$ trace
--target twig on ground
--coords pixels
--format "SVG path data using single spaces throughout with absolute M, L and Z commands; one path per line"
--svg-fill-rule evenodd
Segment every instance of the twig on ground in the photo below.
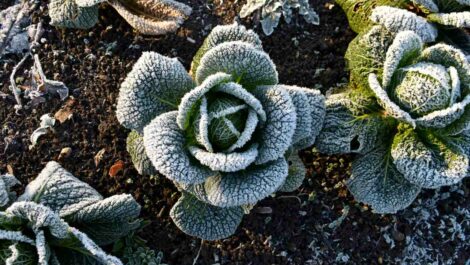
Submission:
M 201 240 L 201 243 L 198 251 L 196 256 L 193 261 L 193 265 L 197 265 L 196 264 L 200 256 L 201 251 L 204 243 L 204 240 Z
M 17 114 L 19 113 L 17 112 L 23 108 L 23 106 L 21 100 L 20 94 L 18 93 L 18 89 L 16 85 L 15 76 L 17 71 L 24 63 L 29 57 L 32 54 L 28 53 L 24 55 L 24 56 L 18 64 L 14 67 L 12 72 L 10 76 L 10 81 L 11 85 L 10 87 L 15 97 L 15 99 L 17 103 L 14 108 L 15 108 Z

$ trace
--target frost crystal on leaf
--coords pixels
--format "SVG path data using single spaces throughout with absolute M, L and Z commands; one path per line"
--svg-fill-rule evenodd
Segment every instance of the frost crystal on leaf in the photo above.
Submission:
M 386 27 L 374 26 L 368 32 L 360 34 L 350 45 L 348 52 L 348 58 L 351 69 L 351 82 L 345 90 L 328 96 L 326 106 L 326 121 L 316 143 L 318 150 L 328 153 L 360 153 L 353 163 L 352 176 L 347 185 L 357 200 L 371 205 L 376 212 L 385 213 L 393 213 L 406 207 L 412 202 L 421 188 L 434 188 L 456 184 L 469 174 L 469 155 L 468 128 L 470 128 L 470 92 L 469 85 L 470 66 L 463 51 L 449 45 L 442 43 L 426 47 L 419 35 L 412 31 L 390 32 Z
M 105 253 L 100 246 L 111 244 L 140 226 L 140 222 L 137 218 L 140 213 L 140 207 L 130 195 L 118 195 L 105 199 L 91 187 L 77 179 L 55 162 L 49 162 L 46 167 L 35 180 L 27 186 L 24 194 L 4 211 L 0 213 L 0 239 L 11 243 L 9 260 L 14 263 L 18 260 L 32 262 L 35 258 L 37 264 L 85 264 L 122 265 L 121 261 L 115 257 Z M 36 249 L 36 254 L 23 246 L 28 245 Z
M 164 68 L 172 60 L 157 54 L 142 67 L 142 57 L 121 87 L 117 113 L 120 122 L 127 126 L 135 122 L 137 129 L 148 123 L 143 130 L 143 145 L 147 156 L 135 154 L 142 149 L 130 146 L 137 168 L 141 167 L 142 158 L 147 157 L 158 171 L 173 181 L 184 194 L 172 210 L 171 216 L 177 226 L 186 233 L 208 240 L 220 239 L 234 234 L 243 214 L 242 206 L 255 204 L 280 189 L 285 183 L 285 190 L 296 189 L 302 182 L 305 172 L 300 159 L 293 157 L 294 162 L 289 169 L 288 158 L 290 153 L 312 145 L 321 128 L 325 114 L 324 98 L 318 91 L 292 86 L 279 85 L 276 67 L 267 54 L 262 49 L 260 40 L 254 32 L 235 24 L 214 28 L 194 58 L 191 68 L 192 81 L 182 67 Z M 153 108 L 159 105 L 162 99 L 175 104 L 174 108 L 146 111 L 147 106 Z M 128 82 L 136 76 L 140 76 L 139 82 Z M 155 80 L 164 80 L 164 85 L 155 85 Z M 153 98 L 150 89 L 159 90 Z

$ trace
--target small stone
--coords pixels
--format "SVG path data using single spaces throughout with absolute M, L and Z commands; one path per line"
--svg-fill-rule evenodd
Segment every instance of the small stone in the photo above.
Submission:
M 61 159 L 69 157 L 72 152 L 72 149 L 70 147 L 66 147 L 62 149 L 59 155 L 58 159 L 61 160 Z

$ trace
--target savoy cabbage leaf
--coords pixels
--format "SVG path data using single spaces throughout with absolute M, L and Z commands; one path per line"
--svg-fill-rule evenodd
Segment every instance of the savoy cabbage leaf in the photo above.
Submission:
M 282 15 L 287 23 L 290 23 L 293 17 L 293 9 L 298 9 L 299 14 L 303 16 L 307 23 L 319 25 L 320 20 L 318 15 L 313 8 L 311 8 L 307 0 L 248 0 L 246 4 L 242 8 L 240 12 L 240 17 L 244 18 L 250 16 L 259 9 L 261 13 L 261 23 L 263 31 L 268 36 L 272 34 L 274 30 L 278 25 Z
M 339 0 L 337 1 L 346 13 L 348 17 L 350 25 L 355 32 L 360 33 L 366 32 L 374 25 L 380 25 L 394 33 L 408 30 L 413 31 L 421 37 L 422 41 L 427 42 L 443 42 L 458 47 L 468 54 L 470 53 L 470 35 L 467 30 L 470 25 L 470 2 L 463 0 L 355 0 Z
M 153 35 L 162 35 L 167 33 L 176 31 L 188 16 L 192 13 L 192 9 L 188 6 L 179 2 L 171 0 L 138 0 L 134 1 L 122 0 L 50 0 L 49 9 L 49 15 L 51 18 L 51 24 L 57 27 L 68 28 L 87 29 L 93 27 L 98 21 L 98 9 L 100 3 L 105 2 L 109 3 L 130 25 L 142 34 Z
M 298 157 L 288 155 L 312 145 L 320 131 L 325 114 L 324 97 L 316 90 L 278 84 L 278 76 L 275 65 L 263 50 L 258 36 L 252 31 L 236 24 L 215 27 L 193 59 L 190 74 L 183 71 L 183 67 L 178 61 L 153 53 L 144 53 L 122 85 L 118 101 L 117 113 L 122 125 L 132 129 L 143 128 L 143 142 L 145 154 L 135 155 L 137 148 L 131 147 L 133 160 L 138 169 L 149 160 L 158 171 L 173 181 L 183 194 L 180 200 L 174 207 L 171 215 L 176 225 L 186 233 L 205 239 L 213 240 L 227 237 L 234 233 L 243 215 L 242 207 L 253 204 L 279 190 L 292 191 L 302 183 L 305 173 L 304 166 Z M 172 107 L 159 108 L 162 102 L 171 102 Z M 291 167 L 288 160 L 293 160 Z
M 403 31 L 396 33 L 383 26 L 374 26 L 367 32 L 363 32 L 351 43 L 346 56 L 351 70 L 351 81 L 348 87 L 340 92 L 329 95 L 326 102 L 326 121 L 316 143 L 319 150 L 328 153 L 360 153 L 353 163 L 352 177 L 348 182 L 348 187 L 357 200 L 371 205 L 374 211 L 382 213 L 393 213 L 406 207 L 412 202 L 421 188 L 435 188 L 456 184 L 469 174 L 468 130 L 470 123 L 470 65 L 463 51 L 444 43 L 427 46 L 420 35 L 412 31 Z
M 123 264 L 119 259 L 104 252 L 100 246 L 109 245 L 140 227 L 141 222 L 138 218 L 140 211 L 140 207 L 130 195 L 117 195 L 104 199 L 100 194 L 87 184 L 77 179 L 55 162 L 49 162 L 39 176 L 27 186 L 24 194 L 19 197 L 17 201 L 9 205 L 4 211 L 0 212 L 0 238 L 1 248 L 0 257 L 5 258 L 8 264 L 39 264 L 44 265 L 51 264 L 118 265 Z

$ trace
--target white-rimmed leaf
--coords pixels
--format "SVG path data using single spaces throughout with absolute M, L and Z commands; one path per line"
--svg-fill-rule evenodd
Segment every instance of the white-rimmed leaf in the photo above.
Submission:
M 411 183 L 405 179 L 395 167 L 390 156 L 388 148 L 380 146 L 354 160 L 352 166 L 351 178 L 347 182 L 347 186 L 357 201 L 371 205 L 374 212 L 381 213 L 394 213 L 407 207 L 414 201 L 420 191 L 420 187 Z
M 145 151 L 144 143 L 143 138 L 137 131 L 131 131 L 127 137 L 126 146 L 128 152 L 130 156 L 134 166 L 140 175 L 156 175 L 157 171 L 152 164 Z
M 66 221 L 80 228 L 81 231 L 84 232 L 92 238 L 97 245 L 106 245 L 114 242 L 138 228 L 140 224 L 139 221 L 135 221 L 140 214 L 140 206 L 131 195 L 125 194 L 120 195 L 115 195 L 87 206 L 72 215 L 65 217 Z
M 203 44 L 196 54 L 192 61 L 191 70 L 193 76 L 196 72 L 199 66 L 201 58 L 211 49 L 222 43 L 236 41 L 242 41 L 248 43 L 252 45 L 256 48 L 262 50 L 262 46 L 261 41 L 256 33 L 251 30 L 248 30 L 243 26 L 235 23 L 231 25 L 220 25 L 214 28 L 209 35 L 205 39 Z
M 461 28 L 466 28 L 470 27 L 470 11 L 466 11 L 464 12 L 440 13 L 430 14 L 428 17 L 429 20 L 443 25 L 456 27 Z
M 190 194 L 184 193 L 171 210 L 170 215 L 177 227 L 187 234 L 201 238 L 205 240 L 216 240 L 225 238 L 234 234 L 243 217 L 244 213 L 243 209 L 240 207 L 225 207 L 223 208 L 210 205 L 200 201 Z
M 82 7 L 78 6 L 76 0 L 51 0 L 48 6 L 49 10 L 49 15 L 51 19 L 51 25 L 59 27 L 70 28 L 87 29 L 93 27 L 98 21 L 98 6 Z
M 87 184 L 79 180 L 63 168 L 57 163 L 53 161 L 48 163 L 35 180 L 29 183 L 24 192 L 18 199 L 18 201 L 33 201 L 51 208 L 53 211 L 60 211 L 61 215 L 71 214 L 85 206 L 102 199 L 102 197 L 97 191 Z
M 292 153 L 287 159 L 289 163 L 288 176 L 287 176 L 285 181 L 279 189 L 278 191 L 283 192 L 290 192 L 294 191 L 299 188 L 302 184 L 306 174 L 306 169 L 302 161 L 298 155 L 297 153 Z
M 205 191 L 207 195 L 207 200 L 213 205 L 220 207 L 226 207 L 241 206 L 247 204 L 255 204 L 260 200 L 265 198 L 279 189 L 284 182 L 288 174 L 288 163 L 283 157 L 274 161 L 258 166 L 251 167 L 243 171 L 231 173 L 222 173 L 208 178 L 204 184 Z
M 234 80 L 245 88 L 253 88 L 260 85 L 273 85 L 278 83 L 278 76 L 275 65 L 270 59 L 268 54 L 252 45 L 241 41 L 235 41 L 233 42 L 228 42 L 218 45 L 204 54 L 200 61 L 200 64 L 196 72 L 196 81 L 199 85 L 208 77 L 214 74 L 221 72 L 231 75 Z
M 347 93 L 339 93 L 328 96 L 326 102 L 326 114 L 323 128 L 317 138 L 315 146 L 320 152 L 330 154 L 335 154 L 358 153 L 363 154 L 374 148 L 384 140 L 385 136 L 391 129 L 387 124 L 380 116 L 372 114 L 364 114 L 361 116 L 355 116 L 352 110 L 354 103 L 349 97 Z
M 398 8 L 387 6 L 377 6 L 373 11 L 370 19 L 374 22 L 383 26 L 389 31 L 397 33 L 401 31 L 405 31 L 409 30 L 414 32 L 419 35 L 424 42 L 431 42 L 435 41 L 438 35 L 437 28 L 426 20 L 426 19 L 406 10 Z
M 264 108 L 267 117 L 266 122 L 257 136 L 257 141 L 259 144 L 259 154 L 256 161 L 256 164 L 262 164 L 276 159 L 283 156 L 292 143 L 292 138 L 295 132 L 297 116 L 295 107 L 288 92 L 280 86 L 264 86 L 262 87 L 257 87 L 253 93 L 260 101 Z
M 415 127 L 416 123 L 414 119 L 410 116 L 410 114 L 402 109 L 394 102 L 390 99 L 387 93 L 381 86 L 375 74 L 369 74 L 369 84 L 371 89 L 375 94 L 380 104 L 386 111 L 386 115 L 407 123 Z
M 446 67 L 454 67 L 457 71 L 459 75 L 461 83 L 462 93 L 464 95 L 470 94 L 470 64 L 467 59 L 464 53 L 460 50 L 456 48 L 449 45 L 440 43 L 432 46 L 428 48 L 424 49 L 419 60 L 422 61 L 429 62 L 442 65 Z
M 175 111 L 160 115 L 149 124 L 144 130 L 144 145 L 148 156 L 157 170 L 168 178 L 172 180 L 186 184 L 195 184 L 204 182 L 207 177 L 211 176 L 215 173 L 208 168 L 199 164 L 187 151 L 185 135 L 183 131 L 178 126 L 176 121 L 178 113 Z
M 457 183 L 463 179 L 468 174 L 469 158 L 465 155 L 463 151 L 448 145 L 441 140 L 431 135 L 419 135 L 411 129 L 402 129 L 396 135 L 393 141 L 391 152 L 394 164 L 407 180 L 424 188 L 436 188 L 441 186 L 452 185 Z
M 109 2 L 113 7 L 131 26 L 142 34 L 151 35 L 163 35 L 177 30 L 183 23 L 186 18 L 190 16 L 193 10 L 189 6 L 179 2 L 171 0 L 136 0 L 132 1 L 110 0 Z
M 215 171 L 230 172 L 235 172 L 246 169 L 250 165 L 255 161 L 258 154 L 258 144 L 253 144 L 245 151 L 234 152 L 228 153 L 212 153 L 191 145 L 188 149 L 191 154 L 202 164 L 206 166 Z
M 387 89 L 389 85 L 396 70 L 400 67 L 402 67 L 412 59 L 419 56 L 423 48 L 423 44 L 421 38 L 417 34 L 412 31 L 404 31 L 398 33 L 395 38 L 393 42 L 390 46 L 386 52 L 386 57 L 383 68 L 382 80 L 382 84 L 385 89 Z
M 130 72 L 121 86 L 117 106 L 116 114 L 119 121 L 124 127 L 142 132 L 143 127 L 160 114 L 177 109 L 178 105 L 185 94 L 195 87 L 191 78 L 187 73 L 185 69 L 177 59 L 172 59 L 153 52 L 144 52 L 133 67 L 132 71 Z

